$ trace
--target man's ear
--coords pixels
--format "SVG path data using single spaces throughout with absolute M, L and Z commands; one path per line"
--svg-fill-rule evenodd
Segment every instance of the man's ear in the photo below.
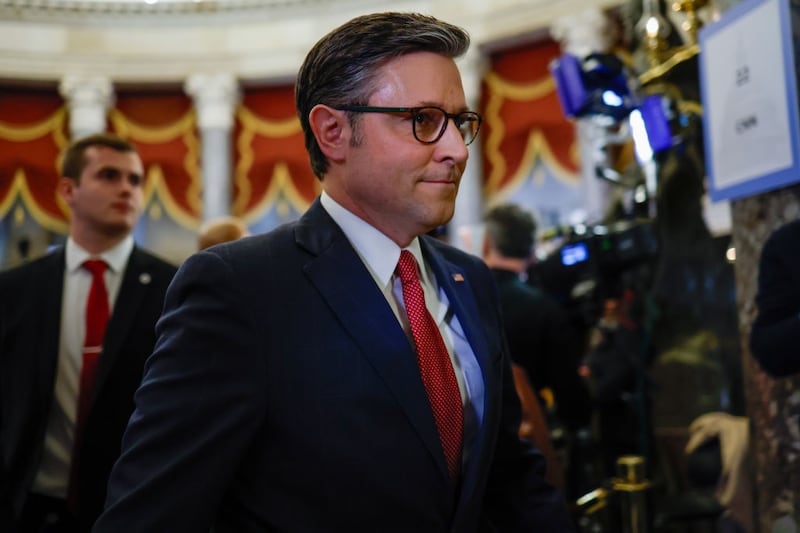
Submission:
M 321 150 L 328 159 L 335 161 L 340 161 L 345 157 L 347 149 L 350 143 L 351 128 L 345 112 L 337 110 L 322 104 L 318 104 L 312 108 L 309 114 L 310 126 Z
M 67 205 L 71 205 L 74 189 L 77 185 L 74 180 L 64 177 L 60 177 L 58 185 L 58 192 L 61 197 Z

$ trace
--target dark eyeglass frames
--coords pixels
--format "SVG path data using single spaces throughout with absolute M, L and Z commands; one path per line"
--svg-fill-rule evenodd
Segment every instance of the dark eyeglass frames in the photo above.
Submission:
M 475 139 L 481 126 L 482 118 L 477 112 L 465 111 L 458 113 L 448 113 L 443 109 L 435 106 L 415 107 L 386 107 L 372 106 L 346 105 L 334 108 L 339 110 L 360 113 L 410 113 L 412 120 L 412 127 L 414 136 L 420 143 L 429 144 L 437 142 L 443 135 L 446 130 L 449 118 L 453 121 L 463 138 L 465 145 L 470 145 Z

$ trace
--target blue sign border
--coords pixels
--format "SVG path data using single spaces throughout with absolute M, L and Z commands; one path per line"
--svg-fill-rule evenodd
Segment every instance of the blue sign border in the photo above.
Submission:
M 704 44 L 715 36 L 721 30 L 735 23 L 741 23 L 752 11 L 769 2 L 778 2 L 783 60 L 784 85 L 786 89 L 787 106 L 792 148 L 792 164 L 788 167 L 763 175 L 755 175 L 744 181 L 725 187 L 718 186 L 713 173 L 713 140 L 711 135 L 709 106 L 704 106 L 704 134 L 706 165 L 710 196 L 713 201 L 737 199 L 773 190 L 800 181 L 800 163 L 797 158 L 800 153 L 800 143 L 798 139 L 798 105 L 795 60 L 789 0 L 746 0 L 725 12 L 719 20 L 702 28 L 699 33 L 700 55 L 699 60 L 701 97 L 703 102 L 708 102 L 711 97 L 708 93 L 707 70 L 706 62 L 713 60 L 704 53 Z

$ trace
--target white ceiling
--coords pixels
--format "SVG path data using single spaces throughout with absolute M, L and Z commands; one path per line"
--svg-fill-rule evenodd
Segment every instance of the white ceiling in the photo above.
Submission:
M 67 75 L 110 77 L 114 82 L 180 82 L 195 72 L 228 73 L 243 81 L 285 81 L 293 78 L 308 49 L 325 33 L 354 16 L 375 11 L 415 11 L 434 15 L 466 28 L 472 36 L 474 47 L 485 50 L 547 34 L 555 20 L 595 8 L 605 9 L 620 5 L 622 0 L 218 0 L 158 0 L 153 3 L 129 0 L 0 0 L 0 78 L 9 80 L 56 81 Z

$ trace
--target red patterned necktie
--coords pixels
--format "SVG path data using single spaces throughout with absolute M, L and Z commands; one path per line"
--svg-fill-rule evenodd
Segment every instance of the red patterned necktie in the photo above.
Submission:
M 101 354 L 105 329 L 110 313 L 108 296 L 104 279 L 104 275 L 107 265 L 103 260 L 96 259 L 85 261 L 82 266 L 92 274 L 92 281 L 87 299 L 86 314 L 86 328 L 82 359 L 82 365 L 79 388 L 77 417 L 74 437 L 72 462 L 70 475 L 68 499 L 73 510 L 77 505 L 77 476 L 80 460 L 80 450 L 83 432 L 90 406 L 99 358 Z
M 410 252 L 402 250 L 396 271 L 401 280 L 404 302 L 412 333 L 417 349 L 418 364 L 433 412 L 451 479 L 457 479 L 460 469 L 462 445 L 463 418 L 461 397 L 455 373 L 446 347 L 438 327 L 426 306 L 423 290 L 419 279 L 416 260 Z

